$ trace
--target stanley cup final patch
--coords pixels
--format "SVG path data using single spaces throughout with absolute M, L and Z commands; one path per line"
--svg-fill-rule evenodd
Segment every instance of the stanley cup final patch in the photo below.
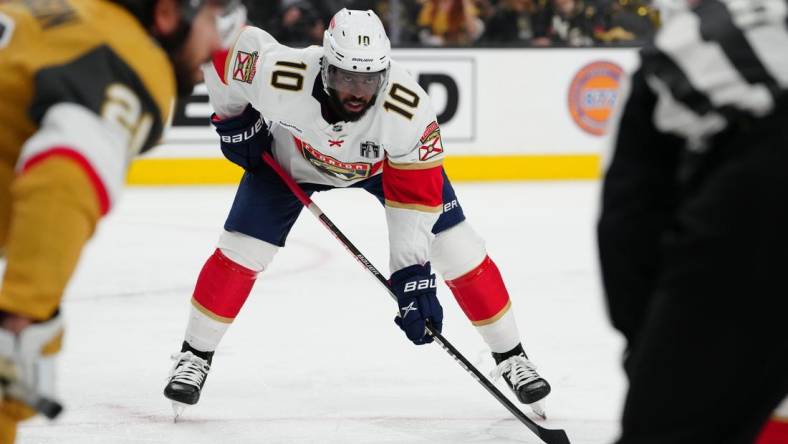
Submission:
M 232 79 L 235 80 L 251 84 L 256 72 L 256 62 L 258 58 L 258 52 L 247 53 L 242 51 L 237 51 L 232 72 Z
M 438 155 L 443 152 L 443 147 L 441 138 L 439 125 L 436 121 L 432 121 L 427 127 L 424 133 L 420 139 L 422 145 L 419 149 L 419 158 L 422 162 L 428 160 Z

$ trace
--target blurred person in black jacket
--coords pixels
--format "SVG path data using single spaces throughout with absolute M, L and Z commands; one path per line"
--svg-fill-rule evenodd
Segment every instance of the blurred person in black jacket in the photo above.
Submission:
M 323 36 L 326 26 L 319 11 L 313 4 L 306 0 L 283 0 L 279 11 L 266 30 L 272 34 L 279 42 L 292 46 L 322 45 Z
M 578 47 L 583 46 L 590 46 L 594 43 L 593 32 L 597 16 L 595 7 L 581 0 L 551 0 L 544 8 L 540 10 L 534 18 L 534 38 L 531 43 L 536 46 L 566 45 Z
M 717 0 L 701 0 L 691 9 L 686 5 L 668 13 L 655 38 L 641 50 L 641 66 L 633 77 L 631 91 L 618 127 L 614 153 L 604 178 L 602 210 L 597 229 L 601 270 L 612 323 L 627 339 L 625 370 L 630 382 L 622 419 L 622 433 L 617 444 L 671 444 L 704 443 L 751 444 L 788 391 L 788 336 L 785 332 L 788 292 L 785 270 L 788 259 L 788 122 L 788 27 L 784 0 L 729 3 Z M 788 442 L 788 427 L 773 420 L 758 443 L 783 444 Z
M 486 23 L 485 30 L 482 41 L 489 43 L 504 44 L 514 44 L 530 42 L 533 37 L 533 16 L 536 12 L 537 8 L 532 0 L 502 0 Z
M 277 14 L 280 9 L 280 1 L 269 1 L 245 0 L 243 2 L 247 9 L 247 16 L 248 22 L 254 26 L 260 27 L 264 29 L 268 29 L 271 22 Z

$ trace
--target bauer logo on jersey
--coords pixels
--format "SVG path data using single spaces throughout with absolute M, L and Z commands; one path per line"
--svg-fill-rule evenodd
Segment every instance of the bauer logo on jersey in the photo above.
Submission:
M 424 133 L 420 139 L 422 145 L 419 149 L 419 158 L 422 162 L 428 160 L 444 152 L 441 138 L 439 125 L 436 121 L 432 121 L 427 127 Z
M 256 62 L 258 58 L 258 52 L 248 53 L 242 51 L 238 51 L 235 59 L 232 78 L 235 80 L 251 84 L 256 72 Z
M 611 62 L 594 62 L 582 67 L 574 77 L 570 86 L 568 97 L 568 103 L 570 114 L 577 125 L 586 132 L 598 136 L 604 135 L 606 131 L 608 122 L 613 112 L 617 98 L 620 81 L 623 71 L 619 65 Z
M 375 164 L 360 162 L 343 162 L 332 157 L 324 154 L 319 151 L 306 142 L 294 136 L 296 146 L 306 160 L 323 172 L 339 179 L 351 181 L 369 177 L 375 173 L 382 165 L 382 161 Z

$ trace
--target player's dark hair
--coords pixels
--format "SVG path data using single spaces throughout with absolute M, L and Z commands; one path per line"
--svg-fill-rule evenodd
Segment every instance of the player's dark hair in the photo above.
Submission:
M 184 96 L 190 94 L 194 85 L 190 78 L 190 73 L 184 69 L 178 62 L 179 53 L 189 35 L 193 20 L 203 5 L 210 2 L 221 4 L 226 4 L 236 0 L 178 0 L 180 11 L 180 20 L 175 30 L 166 36 L 155 33 L 153 28 L 154 20 L 154 10 L 158 0 L 110 0 L 129 10 L 137 19 L 151 34 L 168 54 L 173 64 L 179 96 Z
M 131 12 L 133 16 L 137 18 L 143 26 L 147 29 L 151 27 L 153 23 L 153 11 L 157 0 L 110 0 L 122 6 Z
M 148 30 L 153 24 L 154 8 L 158 0 L 109 0 L 122 6 L 131 12 L 142 24 Z M 183 24 L 189 25 L 203 4 L 209 1 L 214 1 L 218 3 L 226 3 L 225 1 L 209 0 L 178 0 L 180 6 L 181 14 L 181 20 Z

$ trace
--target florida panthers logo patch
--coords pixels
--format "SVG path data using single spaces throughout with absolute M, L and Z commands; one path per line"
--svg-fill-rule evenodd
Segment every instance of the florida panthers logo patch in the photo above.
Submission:
M 232 78 L 235 80 L 251 84 L 256 72 L 256 63 L 258 56 L 258 52 L 247 53 L 242 51 L 238 51 L 235 60 L 232 72 Z
M 422 145 L 419 149 L 419 158 L 422 162 L 428 160 L 442 153 L 444 149 L 442 143 L 439 126 L 437 122 L 433 120 L 427 127 L 424 133 L 420 139 Z
M 374 174 L 381 166 L 382 162 L 374 164 L 363 162 L 344 162 L 322 153 L 313 147 L 308 143 L 294 136 L 296 147 L 305 159 L 309 161 L 312 165 L 324 173 L 343 180 L 351 181 L 369 177 Z

